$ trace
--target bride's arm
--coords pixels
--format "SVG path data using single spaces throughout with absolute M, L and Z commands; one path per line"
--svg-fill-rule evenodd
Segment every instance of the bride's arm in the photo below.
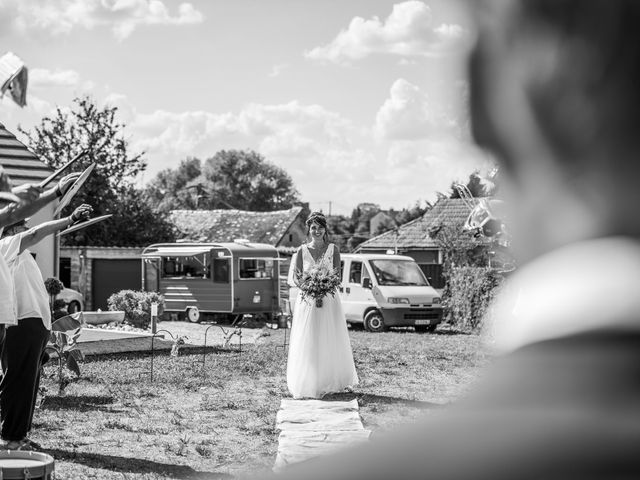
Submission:
M 295 257 L 295 266 L 293 276 L 293 281 L 298 288 L 300 285 L 300 280 L 302 276 L 303 266 L 303 260 L 302 255 L 303 257 L 302 247 L 300 247 L 297 252 Z
M 334 269 L 338 275 L 340 275 L 341 263 L 340 251 L 337 245 L 333 244 L 334 245 L 333 250 L 333 265 Z

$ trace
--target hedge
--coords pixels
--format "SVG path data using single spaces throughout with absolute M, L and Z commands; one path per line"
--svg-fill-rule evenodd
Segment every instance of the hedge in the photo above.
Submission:
M 489 268 L 465 266 L 463 267 L 453 267 L 449 270 L 447 281 L 443 295 L 443 305 L 445 309 L 444 321 L 461 330 L 476 331 L 482 327 L 485 314 L 503 280 L 502 276 Z

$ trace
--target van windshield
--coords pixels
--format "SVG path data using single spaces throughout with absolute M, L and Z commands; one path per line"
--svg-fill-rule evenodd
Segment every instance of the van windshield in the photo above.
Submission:
M 423 273 L 417 264 L 412 261 L 405 260 L 383 259 L 370 261 L 375 276 L 379 285 L 384 286 L 427 286 L 429 285 Z

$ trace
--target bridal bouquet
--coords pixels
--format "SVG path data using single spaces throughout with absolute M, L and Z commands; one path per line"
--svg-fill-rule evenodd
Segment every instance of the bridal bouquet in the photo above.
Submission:
M 299 285 L 301 294 L 303 299 L 314 299 L 317 307 L 322 307 L 322 298 L 328 295 L 334 296 L 340 286 L 341 282 L 338 274 L 336 270 L 322 263 L 313 266 L 302 274 Z

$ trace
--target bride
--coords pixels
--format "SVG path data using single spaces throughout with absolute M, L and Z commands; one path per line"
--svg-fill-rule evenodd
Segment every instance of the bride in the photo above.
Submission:
M 317 307 L 314 299 L 304 299 L 300 293 L 296 300 L 292 324 L 287 369 L 287 379 L 288 389 L 294 398 L 319 398 L 328 393 L 341 391 L 357 384 L 358 380 L 344 314 L 338 292 L 334 296 L 328 295 L 322 299 L 322 306 Z M 328 242 L 326 217 L 320 212 L 312 212 L 306 222 L 310 242 L 301 246 L 295 257 L 295 283 L 299 283 L 302 273 L 320 262 L 325 262 L 339 272 L 340 266 L 340 253 L 336 246 Z

